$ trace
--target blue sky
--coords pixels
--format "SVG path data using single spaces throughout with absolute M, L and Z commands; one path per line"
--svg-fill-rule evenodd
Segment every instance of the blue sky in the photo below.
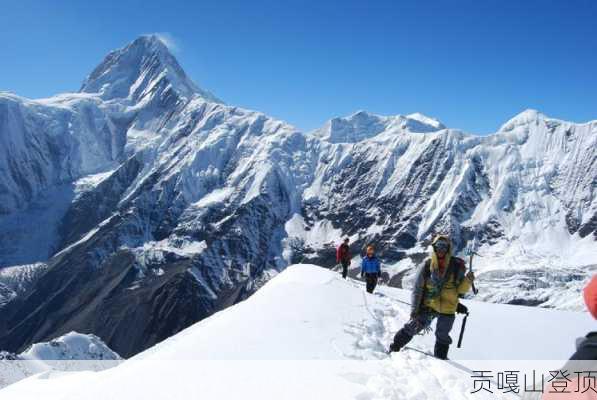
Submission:
M 82 81 L 110 50 L 121 47 L 142 33 L 167 33 L 178 47 L 175 54 L 190 77 L 199 85 L 211 91 L 227 103 L 258 110 L 287 121 L 304 130 L 314 129 L 331 117 L 347 115 L 361 109 L 385 115 L 419 112 L 438 118 L 449 126 L 480 134 L 494 131 L 509 118 L 527 108 L 535 108 L 550 116 L 580 122 L 597 119 L 597 1 L 359 1 L 211 1 L 207 2 L 149 1 L 24 1 L 3 2 L 0 14 L 0 89 L 35 98 L 78 89 Z

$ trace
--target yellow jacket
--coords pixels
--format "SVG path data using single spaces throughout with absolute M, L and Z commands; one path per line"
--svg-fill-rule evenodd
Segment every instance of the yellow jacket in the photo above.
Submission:
M 457 258 L 453 257 L 452 259 L 455 266 L 452 267 L 456 269 L 455 273 L 451 273 L 450 268 L 446 271 L 449 275 L 438 295 L 433 297 L 424 297 L 423 303 L 426 307 L 430 308 L 439 313 L 444 314 L 452 314 L 456 313 L 460 295 L 464 295 L 470 290 L 472 283 L 465 275 L 465 266 L 463 261 Z M 425 284 L 425 291 L 431 291 L 434 289 L 433 284 L 429 279 Z M 462 263 L 458 262 L 458 260 L 462 261 Z

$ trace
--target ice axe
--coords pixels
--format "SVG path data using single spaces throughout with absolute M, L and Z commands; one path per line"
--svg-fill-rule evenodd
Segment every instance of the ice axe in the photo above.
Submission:
M 460 314 L 464 314 L 464 317 L 461 326 L 457 348 L 461 348 L 464 333 L 466 326 L 467 319 L 469 315 L 469 312 L 467 307 L 460 303 L 458 304 L 456 312 Z M 476 251 L 476 234 L 472 241 L 468 243 L 465 252 L 465 254 L 469 256 L 469 272 L 473 272 L 473 259 L 474 255 L 479 255 Z M 474 294 L 478 294 L 478 290 L 475 286 L 474 282 L 472 282 L 472 289 Z
M 461 314 L 465 314 L 465 315 L 462 322 L 458 341 L 457 348 L 461 348 L 461 346 L 465 329 L 468 316 L 469 316 L 468 308 L 462 304 L 460 302 L 457 307 L 457 313 Z
M 476 236 L 475 236 L 472 241 L 468 243 L 465 252 L 465 254 L 469 256 L 469 272 L 473 272 L 473 259 L 474 255 L 480 256 L 479 255 L 476 251 Z M 478 289 L 476 287 L 474 282 L 472 282 L 472 288 L 473 292 L 475 295 L 478 293 Z M 465 316 L 465 320 L 466 322 L 466 318 Z

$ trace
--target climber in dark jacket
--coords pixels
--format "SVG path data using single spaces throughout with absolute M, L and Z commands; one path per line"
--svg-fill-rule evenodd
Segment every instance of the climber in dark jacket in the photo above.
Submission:
M 597 360 L 597 330 L 589 333 L 586 336 L 577 340 L 577 351 L 572 355 L 571 360 Z M 586 305 L 593 318 L 597 319 L 597 275 L 594 275 L 583 291 Z
M 349 242 L 349 238 L 345 238 L 343 243 L 337 248 L 336 255 L 336 262 L 341 263 L 342 267 L 342 276 L 345 280 L 347 278 L 348 268 L 351 262 L 351 258 Z
M 445 360 L 452 340 L 449 335 L 455 320 L 455 313 L 463 307 L 459 302 L 459 298 L 470 290 L 475 275 L 471 272 L 466 273 L 465 261 L 452 255 L 452 243 L 448 236 L 440 235 L 433 240 L 430 258 L 425 261 L 418 270 L 412 294 L 410 320 L 396 334 L 390 348 L 391 353 L 399 350 L 403 347 L 418 333 L 429 328 L 432 321 L 437 318 L 435 334 L 436 340 L 434 351 L 435 357 Z
M 375 250 L 373 245 L 367 245 L 366 256 L 362 259 L 361 270 L 361 277 L 365 277 L 366 283 L 366 289 L 368 293 L 373 293 L 377 283 L 381 270 L 381 264 L 379 260 L 375 255 Z
M 571 375 L 569 379 L 568 388 L 573 388 L 574 392 L 569 396 L 560 397 L 562 392 L 557 390 L 555 380 L 547 381 L 542 395 L 541 400 L 576 399 L 594 400 L 596 398 L 594 384 L 590 387 L 590 383 L 595 381 L 594 371 L 597 370 L 597 331 L 589 332 L 585 337 L 577 339 L 576 347 L 576 351 L 559 371 L 572 371 Z M 593 318 L 597 319 L 597 275 L 594 275 L 583 291 L 585 302 L 588 310 Z

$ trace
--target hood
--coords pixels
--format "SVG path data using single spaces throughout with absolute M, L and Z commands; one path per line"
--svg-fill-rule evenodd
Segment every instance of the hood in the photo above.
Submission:
M 445 235 L 437 235 L 432 241 L 432 245 L 430 253 L 431 259 L 431 263 L 430 267 L 433 271 L 433 269 L 437 269 L 439 265 L 438 258 L 436 254 L 433 246 L 436 242 L 440 240 L 444 240 L 448 242 L 449 246 L 448 251 L 445 258 L 447 260 L 445 265 L 449 265 L 450 260 L 452 256 L 453 249 L 453 245 L 451 240 L 449 236 Z

